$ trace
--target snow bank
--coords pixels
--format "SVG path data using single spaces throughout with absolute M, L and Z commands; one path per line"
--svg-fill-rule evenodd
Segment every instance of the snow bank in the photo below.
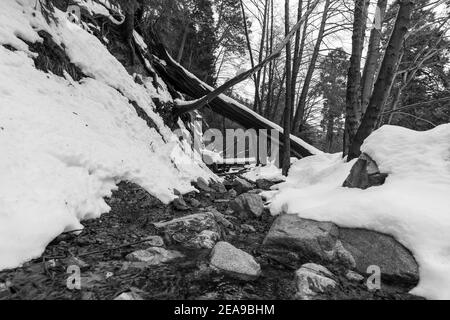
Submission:
M 38 257 L 50 241 L 64 231 L 82 228 L 80 221 L 98 217 L 110 209 L 102 198 L 109 195 L 119 181 L 126 180 L 139 184 L 150 193 L 165 202 L 172 201 L 174 188 L 184 193 L 193 190 L 189 182 L 200 177 L 207 179 L 213 175 L 204 165 L 194 162 L 188 146 L 180 143 L 154 111 L 150 92 L 143 86 L 137 85 L 123 67 L 95 37 L 76 25 L 68 22 L 64 13 L 56 11 L 60 24 L 48 25 L 38 10 L 34 10 L 35 0 L 2 0 L 0 6 L 0 269 L 15 267 L 32 258 Z M 76 83 L 67 74 L 67 79 L 37 70 L 32 59 L 34 55 L 23 40 L 30 42 L 43 41 L 36 33 L 40 30 L 45 30 L 51 34 L 57 43 L 63 44 L 69 59 L 90 77 Z M 157 125 L 158 131 L 147 126 L 145 121 L 139 118 L 130 101 L 136 101 Z M 17 51 L 9 50 L 1 45 L 9 45 Z
M 282 170 L 275 165 L 275 164 L 271 162 L 264 166 L 261 166 L 251 165 L 249 171 L 244 173 L 243 176 L 247 179 L 255 182 L 260 179 L 263 179 L 271 181 L 283 181 L 286 179 L 285 178 L 282 174 Z
M 390 174 L 384 185 L 363 190 L 343 188 L 341 186 L 355 161 L 346 164 L 339 155 L 321 155 L 305 158 L 295 163 L 286 182 L 281 185 L 281 191 L 274 196 L 270 208 L 273 214 L 285 212 L 320 221 L 331 221 L 341 226 L 370 229 L 392 235 L 412 251 L 420 266 L 420 283 L 411 293 L 434 299 L 450 299 L 450 132 L 450 123 L 426 132 L 417 132 L 394 126 L 385 126 L 376 131 L 365 141 L 362 150 L 369 155 L 378 163 L 381 172 Z

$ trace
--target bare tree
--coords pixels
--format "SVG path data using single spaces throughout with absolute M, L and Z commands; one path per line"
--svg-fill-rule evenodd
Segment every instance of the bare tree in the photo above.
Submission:
M 284 135 L 284 146 L 282 162 L 282 174 L 287 176 L 288 172 L 290 168 L 290 144 L 291 122 L 291 113 L 292 105 L 291 101 L 292 97 L 291 95 L 292 85 L 291 54 L 291 43 L 289 39 L 286 43 L 286 61 L 285 65 L 286 73 L 286 91 L 285 98 L 284 121 L 283 129 Z M 289 7 L 289 0 L 285 0 L 285 34 L 287 38 L 289 31 L 289 16 L 290 12 Z
M 382 24 L 384 19 L 387 4 L 387 0 L 378 0 L 376 12 L 373 24 L 373 28 L 370 34 L 368 49 L 365 66 L 364 67 L 363 74 L 361 82 L 361 104 L 362 114 L 364 114 L 368 104 L 372 92 L 377 70 L 379 65 Z
M 349 149 L 348 160 L 354 159 L 360 155 L 361 151 L 360 149 L 364 140 L 372 133 L 375 128 L 383 106 L 388 98 L 389 94 L 389 90 L 396 74 L 401 53 L 401 49 L 411 21 L 411 15 L 414 5 L 414 0 L 399 0 L 399 9 L 396 20 L 395 25 L 390 38 L 375 86 L 366 111 L 352 143 Z
M 304 81 L 297 108 L 293 121 L 293 133 L 297 134 L 301 131 L 301 126 L 304 116 L 307 98 L 310 85 L 315 69 L 320 49 L 322 43 L 325 30 L 326 23 L 331 0 L 325 0 L 325 3 L 322 15 L 322 17 L 317 38 L 306 75 Z
M 348 74 L 347 85 L 346 108 L 346 113 L 344 139 L 344 155 L 348 154 L 348 149 L 352 142 L 358 128 L 361 115 L 361 106 L 360 93 L 361 75 L 360 71 L 361 65 L 362 54 L 364 43 L 365 25 L 368 0 L 355 0 L 352 42 L 352 53 L 350 59 L 350 64 Z

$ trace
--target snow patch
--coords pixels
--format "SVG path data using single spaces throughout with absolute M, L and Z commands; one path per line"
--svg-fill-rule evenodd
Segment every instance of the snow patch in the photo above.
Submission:
M 82 228 L 80 221 L 95 218 L 110 210 L 103 198 L 111 195 L 118 182 L 125 180 L 138 184 L 166 203 L 174 199 L 174 188 L 183 193 L 194 190 L 190 183 L 200 177 L 207 179 L 214 177 L 204 164 L 197 162 L 189 146 L 181 143 L 153 110 L 152 94 L 146 88 L 135 83 L 123 67 L 96 38 L 78 26 L 69 22 L 65 13 L 55 10 L 59 23 L 48 25 L 39 10 L 34 10 L 35 0 L 5 0 L 0 3 L 0 177 L 0 269 L 16 267 L 29 260 L 40 256 L 48 243 L 62 232 Z M 42 41 L 36 32 L 44 30 L 51 34 L 57 44 L 63 44 L 68 57 L 90 77 L 75 83 L 68 75 L 64 78 L 37 70 L 32 59 L 33 55 L 24 41 L 31 42 Z M 136 101 L 157 125 L 159 130 L 150 129 L 138 115 L 130 101 Z M 18 51 L 11 51 L 1 45 L 10 45 Z

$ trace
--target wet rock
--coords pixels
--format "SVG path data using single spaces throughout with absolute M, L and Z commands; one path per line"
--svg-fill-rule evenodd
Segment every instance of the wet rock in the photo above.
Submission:
M 388 175 L 380 172 L 378 166 L 374 160 L 368 155 L 363 153 L 352 168 L 350 173 L 343 185 L 344 187 L 353 188 L 366 189 L 375 186 L 383 185 Z
M 364 281 L 365 278 L 361 275 L 351 270 L 350 270 L 345 274 L 346 278 L 350 281 L 356 282 L 360 282 Z
M 273 180 L 263 179 L 259 179 L 256 181 L 256 185 L 258 189 L 267 190 L 265 191 L 271 190 L 271 187 L 277 184 L 284 182 L 285 181 L 280 180 L 272 181 Z
M 351 254 L 354 258 L 356 263 L 356 271 L 362 274 L 366 274 L 368 266 L 375 265 L 381 268 L 382 281 L 386 280 L 400 284 L 404 284 L 406 287 L 411 288 L 418 284 L 419 276 L 419 269 L 417 263 L 409 250 L 399 243 L 393 237 L 373 231 L 360 229 L 340 228 L 340 237 L 343 245 Z
M 151 247 L 144 250 L 138 250 L 127 255 L 126 258 L 128 261 L 137 262 L 144 262 L 149 265 L 158 265 L 181 257 L 182 259 L 183 255 L 177 251 L 167 250 L 163 248 L 157 247 Z
M 189 210 L 189 206 L 186 203 L 182 196 L 181 196 L 177 198 L 172 202 L 174 208 L 181 211 L 185 211 Z
M 146 242 L 142 243 L 150 247 L 164 247 L 164 240 L 159 236 L 150 236 L 143 239 Z
M 261 270 L 260 266 L 251 255 L 237 248 L 226 242 L 218 242 L 215 246 L 211 254 L 211 258 L 210 262 L 212 266 L 224 272 L 233 277 L 243 280 L 254 280 L 261 274 Z
M 300 299 L 307 300 L 311 299 L 319 293 L 324 293 L 328 290 L 336 287 L 337 284 L 335 280 L 333 280 L 333 274 L 326 268 L 320 265 L 312 263 L 302 265 L 300 269 L 296 271 L 295 276 L 296 285 L 297 289 L 296 297 Z
M 233 189 L 238 193 L 236 194 L 241 194 L 246 192 L 254 188 L 252 184 L 243 178 L 237 177 L 233 182 Z
M 234 200 L 230 202 L 230 207 L 233 211 L 239 215 L 244 218 L 251 217 L 249 218 L 257 217 L 261 216 L 263 212 L 264 208 L 264 204 L 261 197 L 255 194 L 246 193 L 240 195 Z
M 162 232 L 167 240 L 177 243 L 188 248 L 205 248 L 201 246 L 205 235 L 200 235 L 204 230 L 208 230 L 214 232 L 219 235 L 221 235 L 221 229 L 213 213 L 209 212 L 204 213 L 199 213 L 171 220 L 167 222 L 155 223 L 155 227 L 161 232 Z

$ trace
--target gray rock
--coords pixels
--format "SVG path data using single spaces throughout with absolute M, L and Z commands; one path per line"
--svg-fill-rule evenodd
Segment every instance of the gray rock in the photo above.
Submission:
M 333 280 L 333 274 L 326 268 L 322 266 L 312 263 L 302 265 L 300 269 L 296 271 L 295 276 L 296 285 L 297 289 L 296 297 L 300 299 L 307 300 L 311 299 L 319 293 L 324 293 L 331 288 L 335 288 L 337 284 L 335 280 Z
M 213 181 L 212 183 L 211 181 L 210 187 L 216 191 L 216 192 L 221 193 L 226 193 L 227 191 L 226 187 L 222 183 L 217 181 Z
M 144 243 L 144 244 L 150 247 L 164 247 L 164 242 L 162 238 L 163 237 L 157 236 L 149 236 L 142 240 L 146 241 Z
M 264 204 L 261 197 L 255 194 L 246 193 L 242 194 L 232 201 L 230 203 L 230 207 L 235 213 L 239 214 L 242 218 L 251 217 L 258 217 L 262 215 L 264 208 Z
M 250 190 L 246 193 L 253 194 L 260 194 L 265 190 L 259 189 L 252 189 L 254 190 Z
M 241 194 L 246 192 L 254 188 L 252 184 L 243 178 L 237 177 L 233 182 L 233 189 L 238 193 L 236 194 Z
M 167 239 L 188 248 L 210 248 L 209 241 L 205 242 L 205 234 L 201 233 L 206 230 L 210 231 L 218 235 L 221 235 L 221 229 L 213 213 L 209 212 L 199 213 L 171 220 L 171 221 L 154 224 L 157 229 L 164 234 Z
M 366 189 L 375 186 L 383 185 L 388 175 L 380 172 L 378 166 L 374 160 L 368 155 L 363 153 L 352 168 L 349 175 L 346 179 L 343 184 L 344 187 L 353 188 Z
M 234 228 L 234 227 L 233 223 L 228 220 L 225 216 L 213 207 L 207 207 L 208 211 L 213 214 L 216 221 L 221 225 L 226 228 L 230 228 L 230 229 Z
M 167 250 L 163 248 L 157 247 L 151 247 L 144 250 L 138 250 L 131 253 L 126 256 L 126 260 L 134 262 L 144 262 L 149 265 L 158 265 L 178 258 L 182 258 L 184 256 L 180 252 L 171 250 Z
M 412 287 L 416 285 L 419 279 L 419 269 L 415 260 L 410 251 L 390 236 L 373 231 L 358 229 L 341 228 L 340 231 L 340 237 L 343 245 L 351 254 L 354 258 L 356 263 L 356 271 L 362 274 L 366 274 L 368 266 L 375 265 L 381 268 L 381 280 L 389 280 L 397 282 L 401 282 L 408 286 Z
M 194 198 L 191 198 L 190 201 L 190 203 L 193 208 L 197 208 L 201 206 L 201 202 Z
M 228 196 L 231 198 L 233 198 L 237 197 L 237 193 L 236 190 L 232 189 L 231 188 L 228 192 Z
M 341 257 L 345 258 L 346 255 L 342 253 L 342 246 L 337 242 L 339 234 L 338 227 L 332 223 L 326 222 L 319 222 L 301 218 L 296 215 L 284 214 L 277 218 L 273 224 L 263 243 L 264 247 L 277 249 L 279 248 L 300 253 L 307 260 L 318 262 L 329 262 L 336 258 Z M 338 261 L 347 265 L 352 265 L 352 261 Z
M 319 263 L 324 262 L 346 267 L 348 269 L 354 269 L 361 274 L 366 274 L 368 266 L 375 265 L 380 267 L 382 274 L 382 280 L 393 281 L 397 284 L 408 288 L 416 285 L 419 279 L 418 266 L 412 254 L 402 245 L 390 236 L 373 231 L 359 229 L 341 228 L 332 223 L 303 219 L 295 215 L 284 214 L 276 219 L 262 244 L 271 254 L 284 255 L 288 252 L 297 252 L 303 259 Z
M 256 182 L 257 189 L 258 188 L 264 190 L 271 190 L 271 187 L 277 184 L 284 182 L 285 181 L 277 180 L 259 179 Z
M 198 190 L 206 192 L 211 192 L 215 191 L 213 189 L 209 187 L 209 183 L 204 179 L 200 177 L 200 178 L 196 179 L 198 180 L 194 183 L 194 185 Z
M 212 249 L 216 243 L 216 242 L 220 240 L 220 236 L 217 232 L 209 230 L 203 230 L 193 241 L 194 246 L 200 248 Z
M 172 202 L 172 203 L 175 209 L 182 211 L 185 211 L 189 210 L 189 207 L 184 200 L 182 196 L 181 196 L 177 198 Z
M 216 268 L 226 273 L 231 276 L 244 280 L 253 280 L 260 276 L 261 272 L 260 266 L 251 255 L 237 248 L 226 242 L 218 242 L 212 251 L 210 260 L 211 266 Z
M 350 270 L 346 273 L 346 277 L 349 281 L 358 282 L 362 282 L 365 278 L 361 275 L 351 270 Z

